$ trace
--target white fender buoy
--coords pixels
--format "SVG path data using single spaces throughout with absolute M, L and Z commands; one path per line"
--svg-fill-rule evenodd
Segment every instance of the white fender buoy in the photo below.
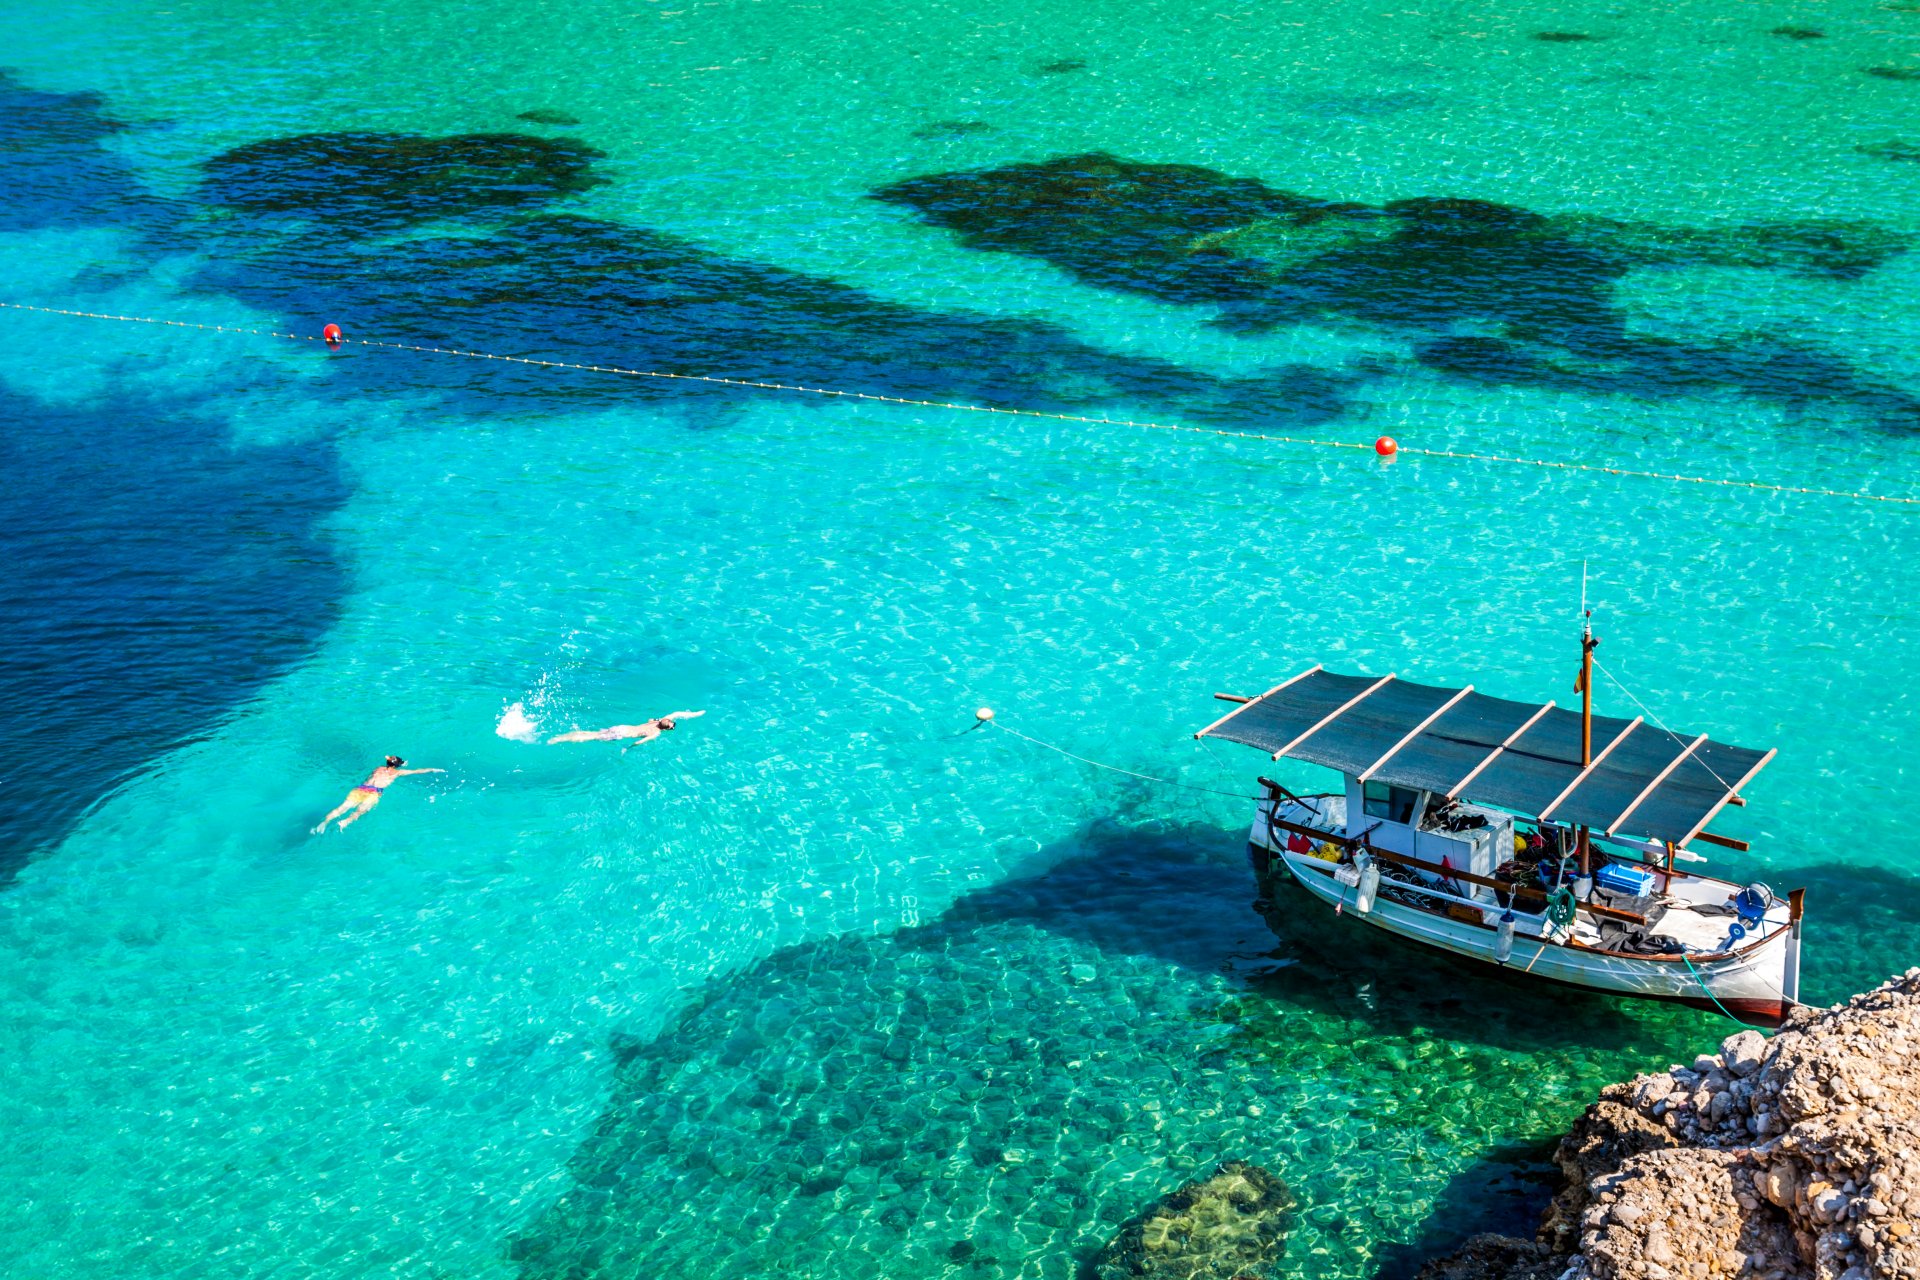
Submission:
M 1358 884 L 1355 905 L 1356 911 L 1362 915 L 1370 913 L 1375 900 L 1381 877 L 1380 870 L 1376 862 L 1370 855 L 1363 853 L 1356 860 L 1360 868 L 1360 876 Z
M 992 721 L 994 717 L 994 711 L 988 707 L 981 707 L 975 713 L 977 721 L 984 722 Z
M 1510 908 L 1499 917 L 1494 948 L 1494 957 L 1497 963 L 1504 965 L 1509 961 L 1512 953 L 1516 928 L 1516 917 Z

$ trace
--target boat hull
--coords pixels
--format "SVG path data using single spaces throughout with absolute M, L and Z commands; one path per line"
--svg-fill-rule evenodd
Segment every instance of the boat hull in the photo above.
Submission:
M 1267 896 L 1272 882 L 1285 879 L 1359 927 L 1373 927 L 1407 940 L 1546 981 L 1606 994 L 1668 1001 L 1705 1009 L 1720 1009 L 1740 1020 L 1759 1026 L 1779 1026 L 1794 1003 L 1784 993 L 1792 989 L 1789 950 L 1795 940 L 1783 930 L 1761 944 L 1732 955 L 1696 955 L 1680 960 L 1622 956 L 1580 947 L 1563 946 L 1529 933 L 1517 933 L 1506 965 L 1495 960 L 1496 929 L 1470 907 L 1455 915 L 1412 906 L 1381 894 L 1364 915 L 1355 906 L 1356 890 L 1335 879 L 1333 864 L 1310 855 L 1271 849 L 1256 839 L 1248 847 Z

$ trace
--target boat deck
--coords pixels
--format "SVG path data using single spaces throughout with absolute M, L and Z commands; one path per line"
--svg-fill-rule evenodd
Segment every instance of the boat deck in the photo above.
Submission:
M 1644 899 L 1595 895 L 1594 903 L 1640 914 L 1665 908 L 1644 932 L 1673 938 L 1693 954 L 1721 952 L 1737 916 L 1722 909 L 1741 886 L 1730 882 L 1677 869 L 1671 873 L 1626 857 L 1614 860 L 1654 871 L 1654 890 Z M 1290 817 L 1338 836 L 1347 832 L 1345 797 L 1336 795 L 1310 797 L 1317 813 L 1295 813 Z M 1601 931 L 1607 921 L 1583 911 L 1577 915 L 1572 940 L 1586 947 L 1611 951 L 1611 944 Z M 1749 929 L 1736 945 L 1787 928 L 1791 922 L 1790 904 L 1778 899 L 1767 909 L 1761 929 Z M 1550 927 L 1536 900 L 1515 909 L 1523 936 L 1542 936 Z M 1446 911 L 1446 902 L 1407 892 L 1408 904 L 1430 911 Z M 1465 896 L 1494 906 L 1493 890 L 1457 883 Z M 1415 877 L 1431 885 L 1440 879 L 1401 869 L 1395 875 Z M 1390 876 L 1382 886 L 1391 894 L 1394 877 Z

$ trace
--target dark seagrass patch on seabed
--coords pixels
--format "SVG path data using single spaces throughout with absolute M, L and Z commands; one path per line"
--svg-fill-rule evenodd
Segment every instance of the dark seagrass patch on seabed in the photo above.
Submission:
M 198 283 L 276 313 L 357 317 L 361 331 L 397 340 L 447 346 L 477 306 L 486 306 L 490 348 L 545 359 L 813 386 L 899 397 L 1067 412 L 1124 404 L 1202 424 L 1245 429 L 1322 422 L 1344 411 L 1358 373 L 1287 364 L 1244 377 L 1219 377 L 1155 358 L 1105 351 L 1048 322 L 914 308 L 833 281 L 733 257 L 649 229 L 537 209 L 597 182 L 589 151 L 573 142 L 483 151 L 501 164 L 461 165 L 469 139 L 379 139 L 345 146 L 329 135 L 272 148 L 257 143 L 206 164 L 206 197 L 247 213 L 293 211 L 314 215 L 294 225 L 273 217 L 236 216 L 208 226 L 210 248 Z M 444 390 L 475 411 L 529 404 L 534 397 L 656 399 L 710 416 L 761 392 L 492 364 L 482 377 L 465 361 L 410 363 L 408 386 Z M 478 215 L 483 226 L 446 235 L 384 236 L 423 218 L 425 208 Z M 349 358 L 335 372 L 377 391 L 389 369 Z M 432 180 L 412 178 L 395 157 L 440 156 L 448 171 Z M 358 199 L 332 200 L 330 182 L 349 186 Z
M 145 193 L 133 178 L 128 162 L 101 144 L 127 127 L 106 113 L 104 96 L 95 92 L 59 93 L 29 89 L 10 72 L 0 68 L 0 163 L 6 175 L 5 199 L 0 199 L 0 232 L 53 227 L 133 222 L 158 212 L 161 203 Z
M 581 124 L 580 119 L 566 112 L 541 108 L 519 113 L 516 118 L 528 122 L 552 126 L 571 127 Z
M 994 132 L 993 126 L 983 121 L 958 121 L 947 120 L 931 122 L 912 131 L 912 136 L 918 139 L 927 140 L 950 139 Z
M 117 391 L 49 401 L 0 387 L 0 561 L 8 565 L 7 589 L 0 592 L 0 701 L 38 716 L 40 731 L 0 742 L 0 776 L 35 779 L 31 800 L 0 811 L 0 886 L 31 858 L 58 844 L 88 807 L 159 757 L 215 724 L 304 656 L 333 621 L 346 576 L 320 529 L 347 494 L 334 451 L 324 440 L 236 448 L 224 410 L 198 392 L 148 393 L 149 366 L 129 381 L 115 358 L 139 360 L 139 339 L 122 334 L 134 347 L 91 347 Z M 147 193 L 127 160 L 103 145 L 128 127 L 106 114 L 102 94 L 35 91 L 0 71 L 0 158 L 8 183 L 0 208 L 0 231 L 106 226 L 126 230 L 130 271 L 203 247 L 197 227 L 183 229 L 182 206 Z M 44 340 L 114 341 L 90 319 L 27 319 Z M 254 375 L 228 373 L 223 395 L 257 395 L 280 376 L 263 360 Z M 89 307 L 84 276 L 61 305 Z
M 1882 79 L 1903 82 L 1920 82 L 1920 66 L 1899 66 L 1879 65 L 1860 68 L 1863 74 Z
M 1040 64 L 1036 69 L 1038 74 L 1053 76 L 1076 73 L 1087 69 L 1089 63 L 1080 59 L 1063 59 Z
M 1890 140 L 1885 142 L 1855 145 L 1854 150 L 1861 154 L 1892 162 L 1920 162 L 1920 142 L 1897 140 Z
M 1800 41 L 1804 41 L 1824 38 L 1825 33 L 1818 29 L 1788 25 L 1784 25 L 1772 29 L 1769 33 L 1775 36 Z
M 871 194 L 956 233 L 967 247 L 1040 258 L 1095 286 L 1216 309 L 1221 327 L 1254 332 L 1336 316 L 1420 336 L 1416 357 L 1429 367 L 1466 380 L 1561 387 L 1594 394 L 1688 395 L 1726 388 L 1796 409 L 1835 401 L 1883 422 L 1920 427 L 1920 399 L 1857 378 L 1839 356 L 1766 336 L 1714 344 L 1644 334 L 1616 307 L 1615 286 L 1633 269 L 1742 267 L 1839 280 L 1855 279 L 1913 246 L 1915 237 L 1867 223 L 1815 220 L 1710 228 L 1669 227 L 1589 215 L 1548 215 L 1515 206 L 1455 197 L 1415 197 L 1376 206 L 1304 195 L 1192 165 L 1141 163 L 1093 153 L 988 169 L 930 174 L 894 183 Z
M 1236 1159 L 1221 1164 L 1210 1176 L 1182 1185 L 1122 1225 L 1113 1239 L 1081 1269 L 1081 1280 L 1233 1280 L 1268 1271 L 1282 1253 L 1294 1199 L 1284 1182 L 1264 1168 Z
M 1530 38 L 1539 42 L 1564 44 L 1596 42 L 1604 38 L 1581 32 L 1543 31 L 1534 33 Z
M 493 132 L 439 137 L 392 133 L 340 132 L 270 138 L 221 153 L 204 162 L 202 195 L 208 202 L 257 213 L 285 213 L 348 219 L 358 223 L 400 225 L 493 210 L 513 210 L 586 191 L 605 182 L 591 168 L 604 154 L 578 140 Z

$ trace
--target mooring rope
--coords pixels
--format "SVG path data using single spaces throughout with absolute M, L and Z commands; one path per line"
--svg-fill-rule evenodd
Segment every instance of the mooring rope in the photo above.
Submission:
M 1241 793 L 1222 791 L 1168 778 L 1136 772 L 1081 756 L 1055 744 L 1036 738 L 1008 727 L 995 719 L 981 722 L 989 726 L 1033 744 L 1058 753 L 1075 761 L 1097 768 L 1152 782 L 1236 799 L 1257 800 L 1257 797 Z
M 1733 1014 L 1721 1003 L 1704 978 L 1692 964 L 1683 949 L 1679 956 L 1687 968 L 1715 1006 L 1724 1015 L 1731 1020 L 1742 1025 L 1749 1025 Z
M 1367 443 L 1120 418 L 928 400 L 722 376 L 688 374 L 535 358 L 429 345 L 308 334 L 42 306 L 0 301 L 3 309 L 342 346 L 347 345 L 642 378 L 804 394 L 850 400 L 962 412 L 1187 433 L 1323 448 L 1368 451 L 1375 447 Z M 1647 479 L 1677 483 L 1920 507 L 1920 498 L 1709 477 L 1517 456 L 1399 445 L 1396 452 L 1403 455 Z

